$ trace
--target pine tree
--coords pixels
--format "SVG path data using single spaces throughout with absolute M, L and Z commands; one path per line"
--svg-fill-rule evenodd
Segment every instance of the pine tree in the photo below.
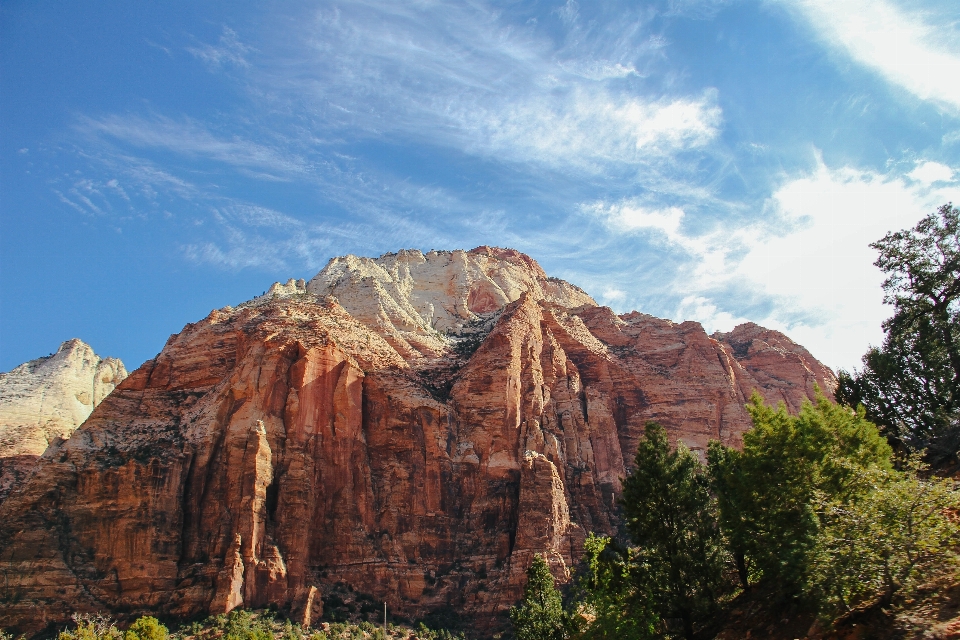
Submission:
M 554 580 L 546 561 L 541 555 L 536 555 L 527 572 L 527 583 L 525 587 L 523 600 L 509 611 L 509 615 L 514 627 L 517 640 L 562 640 L 567 637 L 567 617 L 564 612 L 561 595 L 555 586 Z
M 654 612 L 662 619 L 681 619 L 686 638 L 693 638 L 694 623 L 715 608 L 722 582 L 722 572 L 725 561 L 716 514 L 716 506 L 711 498 L 706 471 L 696 456 L 681 443 L 671 452 L 665 430 L 655 423 L 648 423 L 644 437 L 639 443 L 634 472 L 624 481 L 622 502 L 627 528 L 636 547 L 637 567 L 634 573 L 638 589 L 649 594 Z
M 756 540 L 756 523 L 752 521 L 754 500 L 754 492 L 753 481 L 746 472 L 743 453 L 736 449 L 724 446 L 719 441 L 711 441 L 708 448 L 708 468 L 713 491 L 717 499 L 719 523 L 737 570 L 741 586 L 745 591 L 751 587 L 748 558 Z

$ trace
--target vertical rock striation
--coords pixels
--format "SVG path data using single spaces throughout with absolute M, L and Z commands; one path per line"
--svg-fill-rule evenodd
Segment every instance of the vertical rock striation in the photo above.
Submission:
M 115 390 L 69 440 L 52 444 L 31 479 L 0 507 L 0 625 L 30 632 L 62 621 L 74 610 L 148 611 L 187 616 L 274 603 L 309 621 L 321 614 L 323 597 L 342 584 L 390 604 L 391 610 L 412 617 L 451 608 L 488 626 L 519 597 L 532 555 L 545 554 L 557 578 L 568 578 L 588 531 L 616 534 L 619 524 L 616 501 L 646 420 L 657 420 L 696 450 L 713 438 L 735 444 L 750 423 L 744 405 L 752 390 L 794 406 L 812 393 L 813 382 L 828 390 L 834 383 L 831 372 L 782 335 L 750 325 L 710 338 L 697 323 L 674 323 L 635 313 L 618 316 L 572 285 L 547 278 L 535 261 L 515 251 L 482 247 L 470 252 L 401 252 L 376 259 L 336 258 L 308 284 L 289 283 L 235 309 L 225 308 L 186 328 Z

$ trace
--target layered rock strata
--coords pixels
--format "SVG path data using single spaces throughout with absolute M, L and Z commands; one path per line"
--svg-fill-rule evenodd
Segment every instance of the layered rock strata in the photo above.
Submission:
M 61 623 L 74 610 L 159 613 L 189 616 L 275 604 L 307 619 L 323 610 L 318 599 L 343 585 L 389 604 L 391 610 L 413 618 L 448 608 L 488 625 L 519 597 L 532 554 L 545 554 L 558 578 L 568 577 L 588 532 L 616 534 L 619 522 L 616 501 L 646 420 L 664 423 L 673 437 L 701 450 L 711 438 L 735 445 L 750 422 L 743 405 L 753 389 L 793 407 L 817 385 L 831 389 L 832 373 L 783 336 L 754 326 L 711 339 L 696 322 L 677 324 L 636 313 L 618 316 L 572 285 L 548 278 L 531 258 L 513 251 L 483 247 L 470 252 L 402 252 L 375 259 L 337 258 L 305 286 L 292 282 L 235 309 L 225 308 L 186 328 L 115 390 L 70 439 L 50 446 L 33 476 L 0 507 L 0 625 L 27 632 Z
M 0 373 L 0 502 L 23 479 L 50 444 L 58 439 L 67 439 L 93 410 L 128 374 L 120 359 L 99 357 L 90 346 L 76 338 L 62 343 L 56 353 L 23 364 L 6 373 Z

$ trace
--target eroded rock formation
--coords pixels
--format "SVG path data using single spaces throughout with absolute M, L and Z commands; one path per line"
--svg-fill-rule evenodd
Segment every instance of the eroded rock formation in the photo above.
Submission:
M 780 334 L 749 325 L 711 339 L 696 322 L 678 324 L 637 313 L 618 316 L 572 285 L 548 278 L 532 259 L 514 251 L 483 247 L 470 252 L 402 252 L 377 259 L 337 258 L 305 286 L 294 281 L 239 307 L 219 310 L 170 339 L 160 354 L 128 377 L 68 440 L 52 444 L 29 481 L 11 494 L 0 511 L 0 625 L 31 632 L 63 621 L 72 610 L 149 611 L 187 616 L 276 603 L 306 618 L 318 616 L 320 599 L 339 583 L 390 604 L 391 610 L 412 617 L 449 607 L 486 625 L 518 599 L 532 554 L 545 553 L 557 577 L 567 577 L 588 531 L 615 534 L 618 524 L 616 500 L 646 420 L 658 420 L 677 438 L 700 450 L 712 438 L 735 444 L 750 422 L 743 406 L 752 390 L 794 406 L 812 393 L 813 382 L 828 390 L 835 382 L 829 370 Z
M 93 410 L 128 374 L 119 359 L 98 357 L 91 347 L 77 338 L 62 343 L 56 353 L 23 364 L 6 373 L 0 373 L 0 502 L 26 475 L 51 442 L 68 438 Z

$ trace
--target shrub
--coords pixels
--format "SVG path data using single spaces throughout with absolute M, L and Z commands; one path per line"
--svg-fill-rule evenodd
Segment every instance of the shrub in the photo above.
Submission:
M 124 640 L 167 640 L 169 633 L 168 629 L 155 618 L 151 616 L 144 616 L 137 619 L 128 629 L 124 635 Z
M 908 595 L 914 591 L 919 577 L 957 561 L 954 549 L 960 528 L 948 515 L 960 509 L 960 498 L 951 481 L 940 479 L 922 480 L 915 467 L 905 473 L 872 473 L 870 479 L 875 488 L 854 502 L 846 502 L 821 497 L 820 508 L 824 523 L 810 559 L 810 576 L 807 588 L 825 617 L 831 617 L 863 602 L 879 599 L 882 604 L 889 604 L 896 594 Z
M 271 618 L 264 614 L 256 617 L 248 611 L 235 609 L 227 615 L 224 627 L 224 640 L 273 640 L 273 635 L 270 626 Z
M 579 577 L 580 597 L 580 607 L 577 615 L 579 631 L 578 637 L 587 640 L 641 640 L 657 637 L 656 626 L 658 619 L 651 611 L 649 599 L 646 593 L 637 589 L 633 574 L 636 568 L 632 551 L 606 537 L 590 534 L 584 544 L 584 573 Z
M 76 626 L 73 631 L 65 630 L 59 634 L 58 640 L 121 640 L 123 636 L 112 619 L 104 614 L 75 614 L 71 617 Z

